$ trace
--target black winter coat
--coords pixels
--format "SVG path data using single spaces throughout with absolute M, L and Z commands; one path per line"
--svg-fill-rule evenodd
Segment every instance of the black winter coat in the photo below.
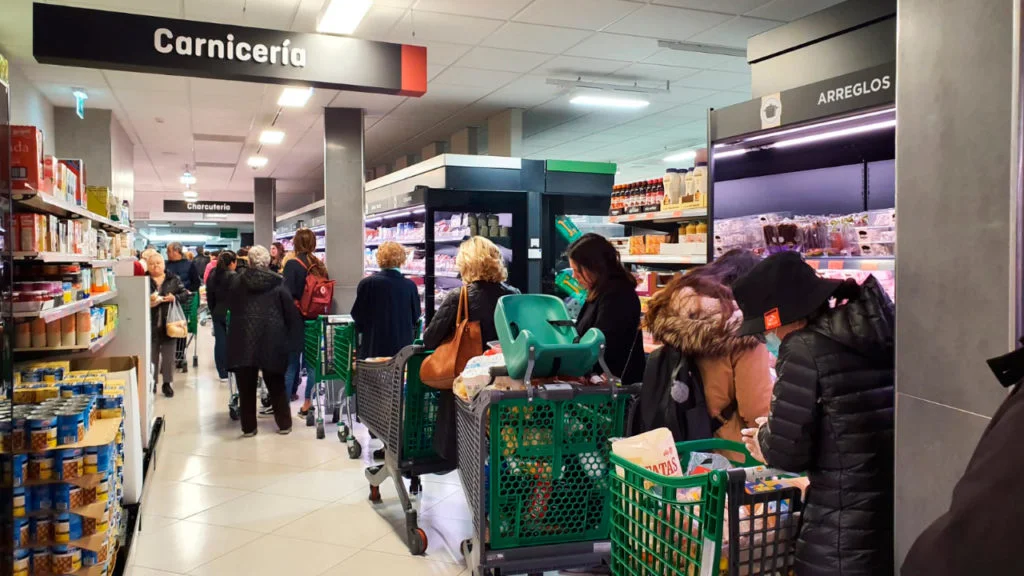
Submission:
M 167 295 L 174 295 L 179 305 L 185 306 L 191 295 L 185 288 L 181 280 L 175 274 L 165 271 L 165 278 L 158 290 L 155 280 L 150 277 L 150 291 L 157 294 L 161 298 Z M 159 343 L 174 339 L 166 335 L 166 319 L 172 303 L 166 302 L 150 308 L 152 337 L 155 342 Z
M 769 421 L 759 432 L 760 445 L 767 464 L 790 472 L 807 472 L 810 481 L 796 553 L 796 575 L 890 576 L 894 569 L 893 533 L 894 429 L 894 305 L 873 277 L 859 287 L 847 282 L 835 296 L 850 300 L 809 319 L 807 327 L 787 335 L 781 344 Z
M 284 278 L 284 285 L 293 300 L 301 300 L 306 285 L 307 269 L 309 262 L 309 258 L 307 254 L 300 254 L 294 259 L 288 261 L 281 272 Z M 302 266 L 306 263 L 306 267 Z
M 197 291 L 201 283 L 201 275 L 197 273 L 193 266 L 193 262 L 185 258 L 175 261 L 165 260 L 165 271 L 169 274 L 173 274 L 178 276 L 185 288 L 190 291 Z
M 207 281 L 207 303 L 213 319 L 217 321 L 225 321 L 227 312 L 230 302 L 230 290 L 232 281 L 236 273 L 230 270 L 223 270 L 216 268 L 211 271 Z
M 412 344 L 421 313 L 420 301 L 416 284 L 395 270 L 384 270 L 361 280 L 357 287 L 357 295 L 351 311 L 360 338 L 358 358 L 382 357 L 393 356 L 404 347 Z
M 494 313 L 499 299 L 506 295 L 519 294 L 519 290 L 504 283 L 478 281 L 468 285 L 469 320 L 480 323 L 481 333 L 485 349 L 487 343 L 498 339 L 494 323 Z M 450 337 L 455 332 L 460 296 L 460 290 L 453 290 L 448 293 L 429 324 L 424 331 L 423 338 L 424 346 L 429 350 L 434 349 Z
M 642 382 L 645 362 L 642 337 L 639 331 L 641 312 L 640 301 L 634 286 L 624 282 L 617 286 L 609 286 L 605 292 L 586 302 L 581 310 L 576 323 L 576 329 L 581 335 L 591 328 L 599 328 L 606 338 L 605 361 L 613 375 L 620 377 L 625 385 Z M 601 366 L 595 366 L 594 371 L 600 374 Z
M 271 373 L 283 374 L 288 366 L 288 353 L 300 351 L 304 326 L 299 312 L 290 296 L 283 286 L 281 276 L 267 270 L 248 268 L 233 277 L 229 290 L 229 308 L 231 315 L 228 331 L 228 370 L 232 371 L 246 367 L 255 367 Z

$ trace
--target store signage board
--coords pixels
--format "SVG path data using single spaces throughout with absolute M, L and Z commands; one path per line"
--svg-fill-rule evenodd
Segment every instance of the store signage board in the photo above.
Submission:
M 254 204 L 250 202 L 193 201 L 170 200 L 163 200 L 163 211 L 173 213 L 248 214 L 254 214 Z
M 860 110 L 895 103 L 896 70 L 893 62 L 887 64 L 799 87 L 720 109 L 711 111 L 711 141 L 716 142 L 773 128 L 806 123 L 814 120 L 851 113 Z
M 423 189 L 418 188 L 411 192 L 400 193 L 383 198 L 366 202 L 366 214 L 371 215 L 392 210 L 422 205 L 424 202 L 425 195 Z
M 33 8 L 33 54 L 39 63 L 205 78 L 320 87 L 331 89 L 421 97 L 426 91 L 426 51 L 424 47 L 366 40 L 348 37 L 274 30 L 34 3 Z
M 239 231 L 238 228 L 220 228 L 220 237 L 224 239 L 237 239 Z

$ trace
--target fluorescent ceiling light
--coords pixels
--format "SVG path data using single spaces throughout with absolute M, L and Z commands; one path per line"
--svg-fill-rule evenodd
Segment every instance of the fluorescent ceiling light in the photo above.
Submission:
M 206 242 L 214 238 L 207 234 L 163 234 L 161 235 L 155 235 L 150 238 L 151 241 L 156 242 L 166 242 L 175 241 L 187 243 L 190 242 Z
M 628 98 L 607 96 L 585 95 L 580 95 L 571 99 L 569 103 L 577 105 L 607 107 L 613 108 L 636 109 L 643 108 L 649 105 L 649 101 L 633 98 Z
M 180 183 L 187 186 L 196 185 L 197 181 L 196 177 L 190 172 L 186 170 L 183 174 L 179 179 Z
M 206 227 L 219 226 L 219 223 L 215 222 L 193 222 L 194 227 L 195 226 L 201 226 Z
M 372 4 L 372 0 L 327 0 L 326 5 L 319 15 L 317 20 L 316 31 L 320 33 L 349 35 L 353 33 L 365 16 Z
M 170 223 L 147 223 L 148 228 L 149 227 L 170 227 Z
M 275 130 L 268 130 L 270 129 L 261 131 L 259 138 L 260 144 L 266 144 L 271 145 L 280 144 L 283 140 L 285 135 L 283 131 Z
M 668 156 L 664 158 L 664 162 L 677 162 L 693 160 L 695 159 L 697 154 L 695 150 L 689 150 L 680 153 Z
M 208 219 L 219 220 L 226 220 L 229 216 L 225 214 L 206 214 L 205 213 L 204 218 Z
M 613 93 L 618 93 L 623 92 L 637 94 L 668 94 L 671 92 L 670 87 L 670 82 L 666 81 L 663 86 L 641 85 L 636 80 L 631 84 L 626 84 L 619 82 L 610 82 L 590 81 L 579 78 L 575 79 L 547 78 L 545 84 L 557 86 L 568 89 L 588 89 L 605 91 Z
M 853 135 L 896 127 L 896 119 L 860 126 L 801 137 L 788 140 L 784 140 L 776 143 L 771 146 L 773 148 L 785 148 L 817 142 Z
M 719 45 L 690 42 L 663 40 L 658 40 L 658 47 L 682 51 L 738 57 L 746 57 L 747 53 L 745 49 L 728 47 Z
M 744 143 L 757 141 L 789 134 L 804 132 L 811 130 L 816 130 L 826 126 L 848 123 L 867 118 L 894 113 L 894 107 L 839 119 L 831 120 L 785 130 L 777 131 L 750 137 L 742 140 Z M 722 145 L 716 145 L 717 148 Z
M 252 156 L 248 158 L 247 165 L 254 169 L 259 169 L 265 167 L 269 160 L 265 157 L 259 156 Z
M 286 87 L 282 92 L 278 100 L 277 105 L 285 107 L 301 107 L 305 105 L 313 93 L 313 87 Z

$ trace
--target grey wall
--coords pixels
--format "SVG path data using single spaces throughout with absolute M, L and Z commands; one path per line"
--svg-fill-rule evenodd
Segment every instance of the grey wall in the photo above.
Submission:
M 111 123 L 113 119 L 111 110 L 87 109 L 84 120 L 77 117 L 74 108 L 58 107 L 53 110 L 56 136 L 55 154 L 58 158 L 81 159 L 85 162 L 88 186 L 104 186 L 112 189 L 112 168 Z
M 952 486 L 961 474 L 985 425 L 1005 394 L 986 367 L 984 360 L 1012 349 L 1013 329 L 1011 242 L 1015 235 L 1010 215 L 1020 207 L 1011 201 L 1011 88 L 1014 0 L 900 0 L 898 10 L 897 156 L 896 166 L 899 255 L 897 262 L 897 362 L 896 553 L 900 563 L 921 530 L 948 507 Z
M 277 195 L 276 188 L 276 178 L 254 178 L 254 245 L 261 245 L 269 248 L 274 241 L 275 220 Z
M 113 116 L 110 123 L 111 169 L 112 190 L 116 196 L 124 200 L 128 200 L 134 207 L 134 146 L 120 122 Z
M 35 126 L 43 130 L 44 138 L 44 153 L 51 155 L 55 154 L 54 135 L 54 107 L 41 92 L 37 90 L 33 84 L 15 68 L 11 66 L 10 71 L 11 107 L 11 123 L 17 125 L 26 125 Z
M 364 125 L 363 110 L 346 108 L 326 108 L 324 116 L 325 140 L 324 172 L 327 266 L 332 279 L 336 281 L 334 303 L 335 313 L 349 313 L 355 300 L 356 288 L 362 276 L 364 234 L 363 219 L 364 184 Z

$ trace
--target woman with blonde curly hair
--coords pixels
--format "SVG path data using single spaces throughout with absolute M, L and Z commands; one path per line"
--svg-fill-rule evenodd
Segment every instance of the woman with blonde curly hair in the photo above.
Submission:
M 518 294 L 518 290 L 504 283 L 507 278 L 507 273 L 501 252 L 493 242 L 485 238 L 477 236 L 464 241 L 460 246 L 456 259 L 456 266 L 467 289 L 470 321 L 479 322 L 482 338 L 485 343 L 498 340 L 494 322 L 494 314 L 498 299 L 505 295 Z M 460 290 L 452 290 L 446 296 L 423 334 L 424 347 L 434 349 L 453 335 L 455 331 L 460 295 Z M 439 402 L 438 421 L 434 439 L 434 448 L 444 459 L 455 460 L 455 421 L 454 398 L 451 391 L 442 391 Z
M 361 280 L 357 287 L 357 296 L 351 311 L 360 339 L 358 358 L 363 359 L 371 357 L 393 356 L 404 347 L 412 344 L 421 312 L 420 301 L 416 284 L 404 276 L 400 270 L 407 257 L 406 249 L 394 242 L 384 242 L 377 250 L 376 258 L 380 271 Z

